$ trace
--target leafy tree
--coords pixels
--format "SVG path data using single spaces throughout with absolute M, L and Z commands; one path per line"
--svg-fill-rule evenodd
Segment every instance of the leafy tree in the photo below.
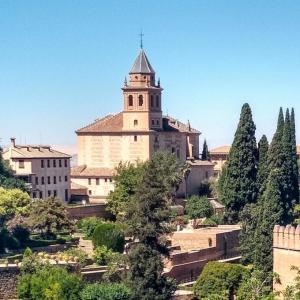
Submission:
M 208 218 L 212 216 L 214 212 L 213 208 L 208 198 L 203 196 L 201 197 L 194 195 L 187 200 L 187 202 L 185 208 L 188 215 L 188 216 L 194 220 L 194 227 L 196 224 L 196 219 L 201 218 Z
M 18 297 L 21 299 L 27 299 L 38 300 L 42 299 L 49 300 L 75 300 L 80 299 L 79 295 L 83 287 L 83 283 L 81 278 L 77 274 L 68 273 L 66 269 L 57 266 L 43 265 L 33 273 L 22 274 L 19 279 L 17 287 Z
M 239 288 L 237 294 L 237 300 L 271 300 L 275 299 L 275 298 L 274 294 L 270 291 L 270 289 L 266 284 L 269 280 L 268 276 L 261 271 L 253 269 L 252 272 L 246 273 L 246 275 Z
M 203 160 L 210 160 L 210 157 L 208 148 L 207 143 L 205 138 L 203 145 L 203 148 L 201 158 Z
M 118 219 L 122 220 L 126 218 L 125 214 L 126 210 L 126 207 L 131 200 L 133 195 L 134 195 L 144 169 L 144 165 L 139 162 L 135 165 L 131 163 L 127 162 L 126 163 L 120 162 L 116 170 L 116 174 L 114 177 L 115 187 L 114 191 L 110 193 L 107 202 L 107 209 Z
M 171 192 L 173 188 L 182 178 L 182 170 L 179 163 L 174 163 L 177 159 L 173 154 L 161 153 L 159 152 L 154 154 L 151 160 L 145 163 L 145 168 L 139 185 L 134 196 L 134 200 L 128 206 L 127 216 L 128 234 L 138 241 L 129 252 L 129 264 L 128 277 L 133 293 L 133 299 L 150 300 L 170 299 L 172 294 L 174 293 L 175 285 L 163 275 L 163 263 L 161 259 L 161 255 L 168 255 L 168 248 L 162 238 L 169 230 L 167 225 L 170 215 L 169 201 Z M 173 166 L 166 166 L 169 162 Z
M 281 201 L 280 188 L 281 181 L 280 171 L 275 169 L 271 171 L 268 181 L 266 189 L 262 197 L 261 211 L 259 217 L 257 229 L 255 235 L 255 241 L 256 245 L 255 250 L 255 257 L 254 262 L 257 269 L 263 272 L 268 279 L 268 284 L 270 285 L 272 280 L 273 260 L 272 256 L 273 234 L 273 229 L 276 224 L 282 224 L 283 209 L 280 202 Z
M 218 295 L 223 295 L 224 298 L 219 299 L 230 299 L 237 291 L 248 271 L 246 268 L 241 265 L 235 264 L 216 262 L 208 262 L 205 266 L 202 272 L 198 278 L 194 286 L 194 294 L 200 299 L 212 299 Z
M 108 264 L 113 254 L 113 251 L 105 246 L 103 245 L 104 246 L 99 246 L 95 249 L 94 254 L 94 259 L 97 264 L 103 266 Z
M 93 243 L 94 247 L 102 246 L 106 246 L 109 249 L 119 252 L 123 252 L 125 243 L 125 237 L 123 232 L 117 224 L 113 223 L 102 223 L 97 226 L 94 231 L 93 236 Z
M 103 223 L 104 222 L 103 219 L 96 217 L 88 217 L 82 219 L 76 224 L 77 228 L 82 230 L 84 233 L 86 237 L 86 238 L 91 239 L 93 235 L 95 229 L 98 225 Z
M 27 219 L 27 224 L 31 229 L 40 231 L 45 238 L 52 238 L 58 231 L 65 230 L 73 230 L 73 223 L 70 219 L 67 211 L 65 206 L 61 200 L 52 197 L 45 200 L 35 200 L 31 205 L 29 215 Z
M 229 153 L 229 156 L 226 167 L 226 172 L 221 172 L 221 187 L 219 193 L 220 201 L 226 205 L 226 212 L 225 217 L 228 223 L 236 223 L 239 219 L 239 213 L 247 203 L 252 203 L 256 201 L 257 195 L 256 177 L 257 169 L 257 149 L 255 135 L 256 127 L 252 119 L 252 114 L 250 106 L 246 103 L 242 108 L 239 123 L 235 134 L 233 143 Z
M 296 136 L 295 119 L 295 115 L 294 108 L 292 108 L 291 113 L 291 123 L 290 121 L 291 127 L 291 140 L 292 154 L 293 174 L 292 181 L 294 193 L 293 195 L 293 199 L 296 199 L 296 202 L 299 203 L 299 170 L 297 160 L 297 149 Z
M 88 284 L 83 290 L 80 294 L 82 300 L 99 300 L 97 299 L 106 300 L 130 300 L 131 298 L 131 290 L 126 286 L 122 283 L 95 283 L 93 284 Z
M 268 150 L 269 146 L 267 138 L 264 134 L 258 144 L 258 165 L 257 182 L 259 194 L 260 196 L 266 188 L 266 184 L 269 172 L 268 167 Z
M 18 189 L 7 189 L 0 187 L 0 225 L 4 223 L 6 221 L 14 217 L 14 216 L 18 216 L 23 215 L 28 212 L 29 205 L 31 201 L 29 195 L 25 192 L 22 191 Z
M 291 270 L 296 271 L 296 276 L 292 285 L 288 285 L 284 291 L 282 293 L 284 300 L 299 300 L 300 298 L 300 269 L 297 267 L 293 266 L 292 265 Z

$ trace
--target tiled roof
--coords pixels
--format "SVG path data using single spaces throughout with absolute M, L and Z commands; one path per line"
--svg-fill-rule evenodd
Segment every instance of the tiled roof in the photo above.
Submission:
M 123 122 L 123 113 L 121 112 L 114 115 L 110 114 L 100 119 L 98 119 L 92 123 L 82 128 L 77 130 L 76 133 L 85 133 L 118 132 L 122 132 Z M 163 116 L 163 131 L 172 132 L 176 132 L 197 133 L 201 133 L 192 127 L 188 124 L 180 122 L 174 118 L 167 116 Z
M 155 72 L 150 63 L 143 49 L 142 48 L 138 56 L 135 61 L 133 66 L 130 72 L 130 74 L 154 74 Z
M 186 162 L 193 166 L 214 166 L 214 164 L 213 163 L 209 161 L 195 160 L 189 160 Z
M 83 166 L 79 166 L 71 168 L 71 177 L 111 177 L 114 175 L 115 171 L 114 169 L 106 168 L 96 168 L 88 167 L 85 165 L 81 165 Z
M 71 158 L 71 156 L 53 149 L 49 146 L 41 145 L 14 145 L 16 146 L 12 146 L 7 150 L 3 152 L 8 154 L 11 150 L 11 154 L 10 158 Z
M 219 147 L 209 150 L 210 154 L 229 154 L 229 153 L 231 146 L 226 145 L 224 146 Z

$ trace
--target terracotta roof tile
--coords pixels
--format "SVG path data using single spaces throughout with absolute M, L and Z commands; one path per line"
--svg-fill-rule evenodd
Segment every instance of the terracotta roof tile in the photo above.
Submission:
M 111 177 L 114 175 L 115 171 L 114 169 L 106 168 L 98 168 L 86 167 L 86 165 L 80 165 L 82 166 L 73 167 L 71 170 L 71 177 Z

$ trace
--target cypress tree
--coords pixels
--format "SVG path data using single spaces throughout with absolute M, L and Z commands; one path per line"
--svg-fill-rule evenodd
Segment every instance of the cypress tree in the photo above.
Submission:
M 281 203 L 281 195 L 280 191 L 281 181 L 282 175 L 280 170 L 274 169 L 269 173 L 266 189 L 262 195 L 262 199 L 260 203 L 260 207 L 261 211 L 259 215 L 258 224 L 257 229 L 255 235 L 255 253 L 254 262 L 257 268 L 262 271 L 269 276 L 268 284 L 272 285 L 271 284 L 272 280 L 273 260 L 272 252 L 273 240 L 273 229 L 276 224 L 282 224 L 283 216 L 284 212 Z
M 286 224 L 292 223 L 293 217 L 293 204 L 296 202 L 293 198 L 295 194 L 293 183 L 293 164 L 292 147 L 291 126 L 289 110 L 287 108 L 286 114 L 284 125 L 282 140 L 282 159 L 283 157 L 281 168 L 282 179 L 281 182 L 281 194 L 282 206 L 284 210 L 284 214 L 283 219 Z
M 294 108 L 292 108 L 291 113 L 291 144 L 292 150 L 291 148 L 292 154 L 293 174 L 292 182 L 294 191 L 293 199 L 294 198 L 298 204 L 299 202 L 299 173 L 297 159 L 297 150 L 296 137 L 295 118 Z
M 222 185 L 220 189 L 220 201 L 225 204 L 226 208 L 225 220 L 229 223 L 236 223 L 239 219 L 239 214 L 243 208 L 248 203 L 252 203 L 256 201 L 257 193 L 256 181 L 257 169 L 257 149 L 255 135 L 256 126 L 255 125 L 252 118 L 252 114 L 250 106 L 246 103 L 242 108 L 239 122 L 231 149 L 229 154 L 229 158 L 227 162 L 227 170 L 220 175 L 225 178 L 221 178 Z
M 265 189 L 268 176 L 268 150 L 269 146 L 267 138 L 264 134 L 258 144 L 258 165 L 257 182 L 259 195 L 261 195 Z
M 203 160 L 209 160 L 209 153 L 207 143 L 205 138 L 203 145 L 203 148 L 201 158 Z
M 269 148 L 268 155 L 268 165 L 269 171 L 270 171 L 276 168 L 281 168 L 283 159 L 282 154 L 282 141 L 284 125 L 284 117 L 282 108 L 280 108 L 277 125 L 277 128 Z

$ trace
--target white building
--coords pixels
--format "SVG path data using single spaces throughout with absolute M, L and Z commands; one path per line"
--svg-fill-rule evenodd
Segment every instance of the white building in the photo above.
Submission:
M 8 162 L 15 173 L 16 176 L 28 183 L 30 190 L 30 194 L 32 198 L 37 198 L 46 199 L 49 197 L 53 196 L 65 201 L 68 201 L 70 197 L 70 155 L 57 151 L 46 145 L 16 145 L 14 137 L 12 138 L 10 147 L 3 152 L 3 159 Z

